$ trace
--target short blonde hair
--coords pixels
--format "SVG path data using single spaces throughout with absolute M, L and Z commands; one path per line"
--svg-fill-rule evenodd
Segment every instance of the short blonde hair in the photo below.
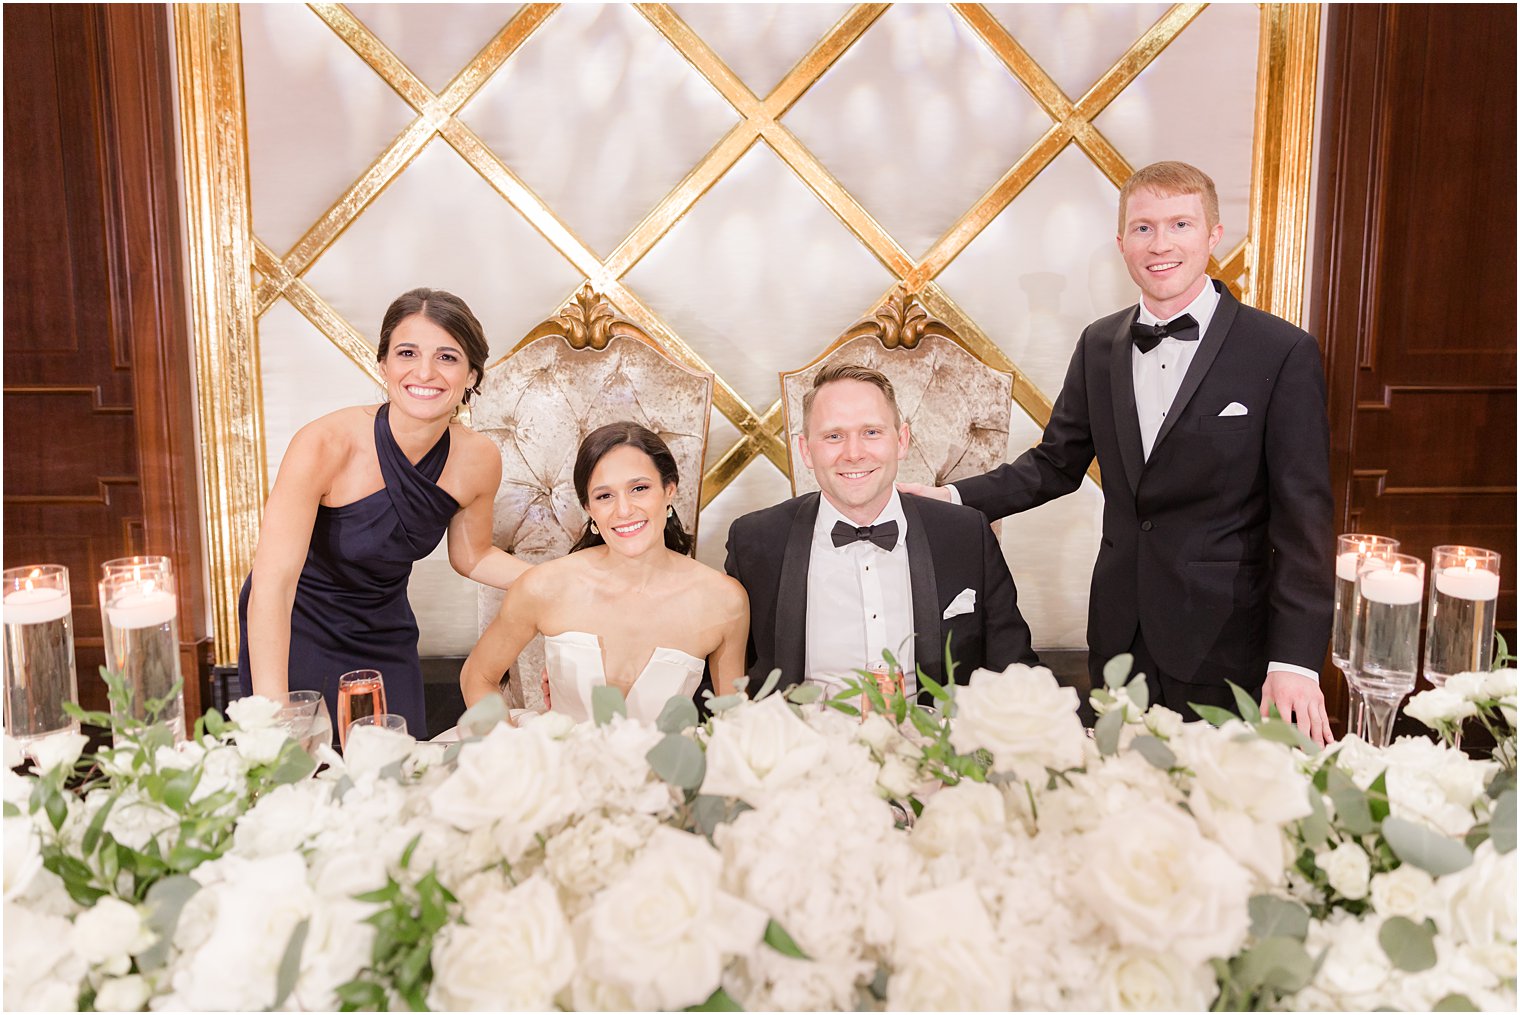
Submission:
M 1198 195 L 1203 199 L 1206 229 L 1211 230 L 1219 223 L 1219 201 L 1214 183 L 1208 175 L 1191 165 L 1177 161 L 1161 161 L 1141 168 L 1129 177 L 1120 189 L 1118 231 L 1121 236 L 1125 231 L 1128 198 L 1137 190 L 1148 189 L 1164 196 Z
M 884 396 L 894 415 L 894 425 L 901 426 L 901 416 L 892 382 L 884 374 L 874 369 L 853 363 L 834 363 L 825 367 L 815 375 L 812 388 L 804 394 L 802 402 L 803 425 L 802 432 L 806 436 L 811 409 L 817 392 L 826 385 L 837 381 L 852 380 L 870 384 L 878 388 Z

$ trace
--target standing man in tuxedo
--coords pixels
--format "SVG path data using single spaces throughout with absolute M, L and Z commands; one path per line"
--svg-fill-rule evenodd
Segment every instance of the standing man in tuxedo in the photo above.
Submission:
M 803 401 L 803 429 L 796 448 L 821 490 L 738 518 L 730 528 L 726 569 L 749 592 L 752 622 L 745 669 L 758 682 L 779 666 L 783 688 L 809 677 L 827 683 L 882 663 L 885 649 L 902 665 L 910 697 L 916 692 L 915 665 L 943 684 L 946 638 L 959 683 L 979 666 L 1000 670 L 1015 662 L 1037 664 L 1006 561 L 984 515 L 971 508 L 900 494 L 894 485 L 899 463 L 908 453 L 910 434 L 900 414 L 891 382 L 877 370 L 840 363 L 821 370 Z
M 1041 442 L 1012 463 L 949 488 L 911 490 L 971 504 L 996 520 L 1074 491 L 1095 455 L 1104 477 L 1103 536 L 1092 578 L 1088 633 L 1090 668 L 1096 687 L 1105 661 L 1129 651 L 1148 678 L 1151 699 L 1190 716 L 1189 702 L 1235 708 L 1226 680 L 1243 687 L 1322 744 L 1331 736 L 1317 674 L 1329 639 L 1333 598 L 1333 508 L 1328 465 L 1328 428 L 1320 350 L 1313 337 L 1279 318 L 1240 304 L 1223 284 L 1206 276 L 1207 263 L 1222 236 L 1215 185 L 1203 172 L 1181 162 L 1160 162 L 1137 171 L 1120 190 L 1118 247 L 1143 301 L 1093 323 L 1082 333 Z

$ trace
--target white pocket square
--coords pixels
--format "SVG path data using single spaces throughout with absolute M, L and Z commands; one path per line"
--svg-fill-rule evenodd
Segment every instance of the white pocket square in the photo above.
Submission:
M 1233 416 L 1243 416 L 1248 414 L 1247 408 L 1241 403 L 1231 401 L 1218 415 L 1222 417 Z
M 941 619 L 948 620 L 960 615 L 972 612 L 975 608 L 976 594 L 974 589 L 968 588 L 958 594 L 947 607 Z

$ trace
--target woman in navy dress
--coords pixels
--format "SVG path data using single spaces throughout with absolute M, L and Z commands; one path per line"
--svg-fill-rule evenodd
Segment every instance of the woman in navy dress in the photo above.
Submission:
M 416 621 L 406 596 L 413 563 L 431 552 L 447 532 L 449 560 L 458 573 L 483 584 L 506 589 L 528 566 L 491 543 L 494 499 L 502 473 L 498 449 L 488 438 L 454 422 L 459 404 L 467 404 L 483 376 L 488 347 L 479 322 L 461 299 L 441 290 L 415 289 L 394 300 L 383 318 L 377 357 L 389 401 L 337 410 L 306 425 L 292 439 L 267 502 L 253 569 L 240 594 L 240 681 L 243 694 L 275 695 L 293 689 L 320 689 L 335 717 L 338 676 L 354 669 L 378 669 L 384 678 L 387 711 L 405 716 L 409 733 L 427 739 Z

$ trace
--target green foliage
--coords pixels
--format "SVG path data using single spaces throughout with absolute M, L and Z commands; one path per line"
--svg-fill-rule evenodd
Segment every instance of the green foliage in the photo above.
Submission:
M 1256 895 L 1249 900 L 1248 909 L 1251 921 L 1251 935 L 1258 939 L 1284 937 L 1301 942 L 1306 940 L 1310 919 L 1309 911 L 1299 902 L 1268 895 Z
M 663 707 L 656 721 L 656 728 L 661 732 L 668 734 L 679 734 L 686 729 L 698 725 L 699 717 L 695 704 L 690 698 L 678 695 L 670 698 Z
M 614 715 L 627 717 L 626 701 L 623 694 L 618 688 L 608 685 L 593 687 L 592 694 L 592 715 L 597 726 L 608 725 Z
M 796 959 L 811 961 L 811 957 L 804 953 L 785 929 L 776 920 L 772 919 L 768 922 L 763 939 L 765 944 L 785 956 Z
M 646 759 L 657 776 L 666 782 L 680 789 L 693 792 L 700 787 L 705 776 L 705 755 L 702 749 L 692 740 L 678 733 L 669 733 L 646 754 Z
M 1433 877 L 1438 877 L 1464 869 L 1472 863 L 1473 855 L 1466 845 L 1431 830 L 1421 824 L 1394 817 L 1388 817 L 1382 823 L 1381 832 L 1392 851 L 1402 861 L 1423 869 Z
M 427 1010 L 426 999 L 433 980 L 432 951 L 437 936 L 457 915 L 458 899 L 437 880 L 436 871 L 431 870 L 410 886 L 391 876 L 384 887 L 358 897 L 359 901 L 376 904 L 379 908 L 366 920 L 376 928 L 370 963 L 355 979 L 336 989 L 344 1011 L 387 1010 L 393 992 L 414 1011 Z
M 1406 917 L 1394 916 L 1385 920 L 1378 935 L 1380 945 L 1394 967 L 1406 972 L 1417 973 L 1431 968 L 1436 964 L 1437 956 L 1434 943 L 1435 927 L 1429 920 L 1418 924 Z
M 718 987 L 708 999 L 700 1004 L 687 1007 L 685 1011 L 696 1012 L 710 1012 L 743 1011 L 744 1009 L 733 1000 L 722 987 Z

